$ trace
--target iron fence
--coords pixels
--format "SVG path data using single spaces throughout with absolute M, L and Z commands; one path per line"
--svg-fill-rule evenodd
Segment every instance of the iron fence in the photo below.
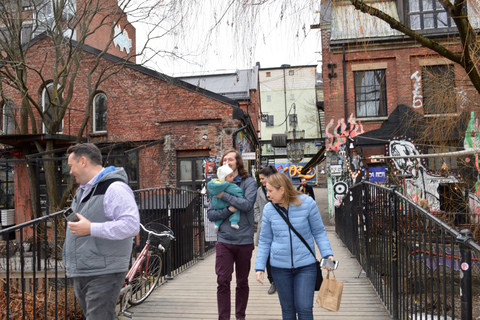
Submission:
M 1 230 L 0 255 L 0 319 L 82 319 L 81 310 L 75 300 L 71 278 L 66 278 L 62 257 L 62 250 L 66 224 L 61 211 L 37 219 Z M 167 187 L 134 191 L 140 214 L 141 223 L 158 222 L 168 226 L 173 230 L 176 238 L 165 253 L 164 270 L 160 285 L 211 253 L 214 246 L 212 242 L 206 242 L 203 215 L 203 197 L 200 193 Z M 141 232 L 134 243 L 132 262 L 145 243 L 145 235 Z
M 480 259 L 480 247 L 474 240 L 470 230 L 457 231 L 454 227 L 447 224 L 441 218 L 423 209 L 394 189 L 390 189 L 367 182 L 353 186 L 335 213 L 337 233 L 344 243 L 359 262 L 393 319 L 455 319 L 470 320 L 480 317 L 479 311 L 472 306 L 480 304 Z

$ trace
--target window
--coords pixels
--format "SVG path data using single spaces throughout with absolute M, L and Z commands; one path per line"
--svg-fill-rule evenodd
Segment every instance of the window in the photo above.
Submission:
M 179 158 L 177 163 L 178 169 L 178 179 L 177 183 L 181 189 L 196 191 L 200 191 L 202 187 L 203 173 L 203 160 L 200 158 Z
M 266 127 L 273 127 L 274 125 L 274 116 L 272 115 L 268 115 L 268 119 L 266 123 Z
M 423 30 L 443 28 L 447 28 L 452 26 L 452 20 L 447 14 L 443 7 L 438 0 L 409 0 L 409 11 L 408 15 L 409 17 L 410 27 L 415 30 Z
M 289 70 L 289 75 L 292 76 L 295 74 L 294 70 Z
M 433 171 L 437 172 L 441 170 L 443 165 L 446 164 L 450 170 L 457 170 L 457 157 L 433 157 L 428 159 L 428 168 Z M 441 147 L 432 147 L 428 148 L 428 154 L 454 152 L 459 150 L 455 147 L 443 146 Z
M 387 93 L 386 88 L 385 69 L 379 70 L 372 70 L 354 71 L 354 81 L 356 113 L 356 117 L 360 118 L 363 117 L 376 117 L 387 116 Z
M 441 114 L 456 113 L 456 101 L 454 67 L 453 65 L 438 65 L 434 66 L 423 66 L 422 73 L 423 104 L 424 110 L 424 114 Z
M 267 102 L 272 101 L 271 95 L 267 95 Z
M 58 104 L 59 106 L 59 101 L 58 97 L 53 97 L 53 83 L 49 83 L 44 89 L 42 93 L 42 110 L 44 113 L 45 119 L 42 125 L 42 129 L 43 133 L 50 133 L 50 128 L 55 120 L 57 122 L 60 115 Z M 61 133 L 63 129 L 63 118 L 58 127 L 57 133 Z M 50 101 L 56 100 L 57 102 L 55 107 Z
M 266 77 L 271 77 L 271 72 L 266 72 Z
M 297 126 L 298 124 L 298 118 L 296 114 L 289 114 L 289 125 L 292 126 Z
M 5 209 L 11 209 L 15 208 L 14 185 L 14 164 L 11 162 L 2 162 L 0 165 L 0 208 Z
M 96 132 L 106 132 L 107 130 L 107 98 L 105 94 L 104 93 L 100 93 L 95 96 L 94 100 L 93 113 L 94 114 L 93 121 L 93 131 Z
M 1 122 L 0 123 L 3 134 L 12 134 L 14 130 L 14 105 L 13 101 L 9 100 L 8 100 L 3 104 L 2 109 L 0 114 L 1 118 Z

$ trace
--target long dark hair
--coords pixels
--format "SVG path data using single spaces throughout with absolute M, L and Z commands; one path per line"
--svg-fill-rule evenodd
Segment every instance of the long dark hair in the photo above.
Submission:
M 230 153 L 234 153 L 236 154 L 235 156 L 238 174 L 243 178 L 249 177 L 250 175 L 246 169 L 245 168 L 241 154 L 236 150 L 235 149 L 231 149 L 226 151 L 225 151 L 222 156 L 219 164 L 220 166 L 223 165 L 223 161 L 225 156 Z
M 273 174 L 278 172 L 276 168 L 272 165 L 268 165 L 259 171 L 259 174 L 261 174 L 265 176 L 266 177 L 268 177 Z

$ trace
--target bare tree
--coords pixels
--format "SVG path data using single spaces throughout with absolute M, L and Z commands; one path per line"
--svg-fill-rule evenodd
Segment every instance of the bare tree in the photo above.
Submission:
M 0 93 L 5 106 L 7 102 L 13 102 L 17 105 L 14 120 L 15 130 L 13 134 L 21 135 L 36 134 L 54 134 L 62 132 L 62 122 L 72 104 L 76 85 L 79 78 L 80 65 L 85 57 L 84 47 L 88 45 L 99 50 L 91 67 L 86 73 L 88 97 L 84 110 L 84 116 L 78 131 L 70 134 L 76 136 L 78 143 L 85 134 L 91 114 L 95 96 L 102 83 L 127 65 L 134 64 L 139 56 L 144 56 L 147 51 L 153 56 L 164 50 L 153 50 L 150 42 L 163 34 L 148 37 L 143 48 L 131 50 L 125 45 L 118 60 L 107 64 L 101 63 L 104 56 L 118 45 L 119 40 L 124 38 L 124 34 L 133 30 L 132 24 L 141 21 L 149 24 L 152 30 L 161 28 L 165 35 L 178 27 L 183 18 L 183 1 L 166 2 L 162 1 L 101 0 L 6 0 L 0 3 Z M 24 156 L 39 153 L 45 159 L 44 166 L 48 196 L 51 209 L 55 210 L 64 206 L 69 192 L 60 197 L 56 179 L 56 166 L 54 161 L 49 161 L 54 155 L 55 145 L 53 140 L 47 140 L 45 144 L 33 139 L 34 149 L 27 143 L 22 147 Z M 27 166 L 33 213 L 37 212 L 36 176 L 34 166 Z M 31 44 L 40 37 L 47 37 L 50 42 L 50 50 L 32 52 Z M 36 65 L 29 64 L 28 56 L 36 56 Z M 101 34 L 102 43 L 94 42 L 90 39 Z M 38 87 L 43 88 L 41 100 L 38 96 Z M 32 86 L 32 78 L 38 79 L 39 83 L 35 80 L 35 87 Z M 72 179 L 69 183 L 69 190 L 73 184 Z

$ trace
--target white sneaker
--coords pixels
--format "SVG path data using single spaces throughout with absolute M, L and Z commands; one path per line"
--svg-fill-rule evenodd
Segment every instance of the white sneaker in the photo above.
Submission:
M 239 229 L 239 225 L 237 224 L 232 224 L 231 227 L 235 229 Z

